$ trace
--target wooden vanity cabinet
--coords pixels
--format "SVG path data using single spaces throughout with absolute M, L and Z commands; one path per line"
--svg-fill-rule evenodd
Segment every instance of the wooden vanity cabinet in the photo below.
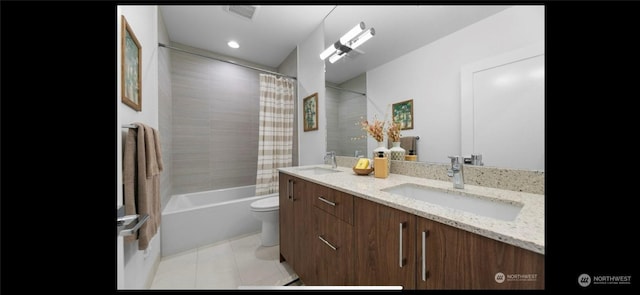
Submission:
M 280 251 L 281 261 L 286 260 L 306 285 L 353 285 L 353 196 L 327 187 L 282 173 L 280 173 Z
M 315 183 L 307 182 L 308 192 L 313 204 L 314 229 L 312 239 L 312 245 L 317 285 L 354 285 L 353 274 L 354 257 L 353 250 L 353 196 Z
M 280 242 L 280 260 L 288 262 L 306 285 L 319 285 L 401 286 L 405 289 L 544 289 L 544 255 L 431 220 L 286 174 L 280 173 L 280 206 L 279 210 Z
M 355 257 L 355 284 L 373 286 L 401 286 L 405 289 L 415 289 L 416 244 L 415 240 L 416 226 L 416 216 L 409 213 L 361 198 L 354 198 Z
M 290 266 L 294 269 L 302 281 L 309 285 L 314 284 L 315 273 L 313 264 L 309 263 L 309 259 L 313 254 L 311 247 L 311 241 L 313 228 L 312 205 L 308 196 L 309 187 L 308 182 L 284 173 L 279 173 L 279 217 L 280 261 L 287 261 Z
M 295 177 L 283 173 L 279 173 L 279 240 L 280 262 L 286 261 L 290 264 L 292 264 L 294 260 L 294 251 L 295 247 L 294 242 L 294 209 L 293 207 L 294 203 L 292 199 L 293 189 L 292 187 Z
M 417 217 L 417 259 L 416 270 L 417 274 L 416 289 L 544 289 L 544 255 L 498 241 L 421 217 Z

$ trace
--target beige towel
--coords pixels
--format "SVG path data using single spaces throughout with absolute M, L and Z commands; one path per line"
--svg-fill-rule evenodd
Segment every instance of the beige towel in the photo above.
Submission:
M 410 136 L 406 137 L 401 137 L 400 140 L 400 146 L 406 150 L 406 155 L 408 155 L 410 150 L 412 150 L 416 153 L 414 154 L 417 155 L 417 138 L 414 136 Z
M 159 186 L 159 177 L 163 167 L 162 162 L 159 138 L 157 131 L 153 128 L 141 123 L 133 123 L 139 128 L 135 129 L 129 129 L 125 142 L 125 147 L 123 165 L 125 210 L 125 214 L 129 215 L 138 214 L 141 216 L 148 213 L 149 217 L 146 223 L 141 226 L 136 235 L 125 237 L 125 241 L 132 241 L 138 238 L 138 249 L 143 250 L 147 248 L 150 240 L 157 232 L 161 219 L 161 204 Z

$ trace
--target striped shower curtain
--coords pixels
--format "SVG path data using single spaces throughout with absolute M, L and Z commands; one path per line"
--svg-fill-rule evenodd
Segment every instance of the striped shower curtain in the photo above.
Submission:
M 294 97 L 295 93 L 293 81 L 286 78 L 279 78 L 273 75 L 265 74 L 260 74 L 260 104 L 259 127 L 259 144 L 256 186 L 256 195 L 263 195 L 278 192 L 278 172 L 277 168 L 284 167 L 290 167 L 292 163 L 293 129 L 294 107 Z

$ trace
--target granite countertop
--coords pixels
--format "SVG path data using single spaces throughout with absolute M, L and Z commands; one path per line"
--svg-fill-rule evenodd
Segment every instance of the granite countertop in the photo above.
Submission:
M 544 255 L 545 251 L 544 224 L 545 218 L 544 195 L 506 190 L 465 184 L 464 189 L 454 189 L 451 181 L 443 181 L 396 174 L 391 174 L 386 178 L 375 178 L 373 173 L 367 176 L 356 175 L 351 168 L 343 167 L 334 168 L 340 172 L 321 174 L 317 174 L 305 168 L 318 167 L 332 169 L 330 165 L 309 165 L 295 167 L 279 168 L 279 171 L 359 197 L 458 228 L 535 252 Z M 441 206 L 387 192 L 382 190 L 391 187 L 408 183 L 423 186 L 456 194 L 460 194 L 503 201 L 509 203 L 523 205 L 519 213 L 513 221 L 506 221 Z

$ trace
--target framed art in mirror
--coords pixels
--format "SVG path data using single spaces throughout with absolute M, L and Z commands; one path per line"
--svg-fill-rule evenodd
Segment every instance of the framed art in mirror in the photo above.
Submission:
M 318 94 L 317 92 L 310 95 L 303 99 L 303 118 L 304 131 L 318 130 Z
M 413 129 L 413 99 L 412 99 L 392 104 L 392 114 L 393 122 L 399 124 L 401 130 Z
M 121 35 L 121 94 L 122 102 L 137 111 L 141 111 L 142 100 L 141 91 L 141 61 L 141 46 L 131 27 L 124 16 L 121 17 L 122 28 Z

